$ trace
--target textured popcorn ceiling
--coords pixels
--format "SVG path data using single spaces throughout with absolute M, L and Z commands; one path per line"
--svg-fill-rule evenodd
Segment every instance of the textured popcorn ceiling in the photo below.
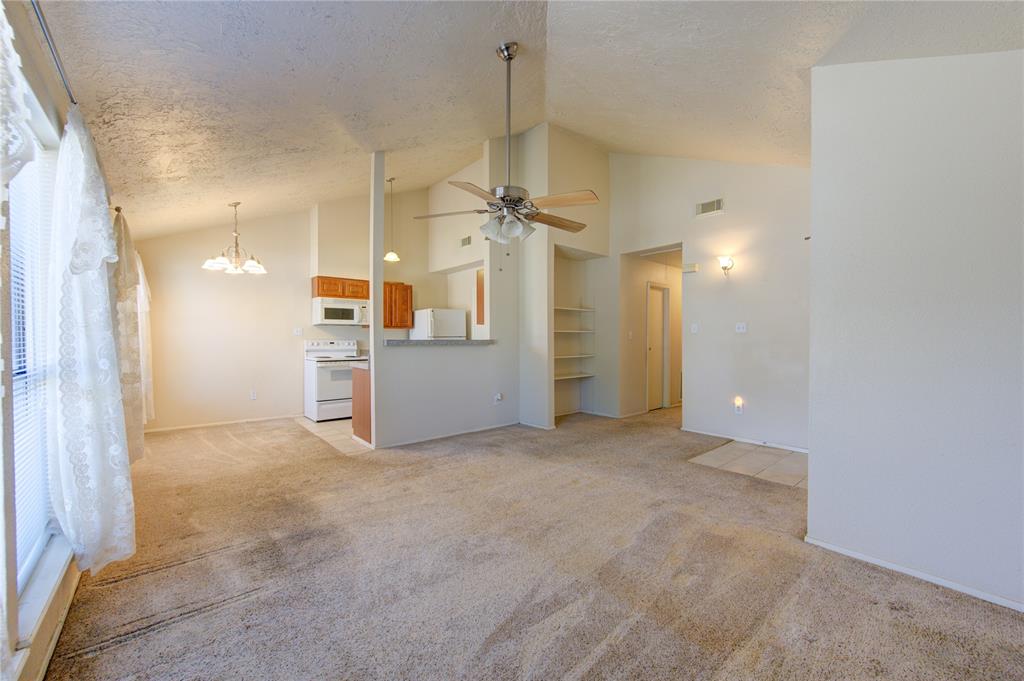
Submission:
M 809 159 L 809 68 L 815 64 L 1021 48 L 1021 5 L 972 3 L 546 3 L 130 2 L 44 2 L 44 8 L 84 113 L 91 126 L 115 200 L 127 209 L 136 238 L 230 221 L 229 200 L 241 200 L 243 218 L 306 207 L 318 200 L 367 192 L 369 151 L 384 148 L 399 191 L 421 187 L 445 177 L 479 156 L 481 140 L 503 132 L 504 71 L 493 50 L 500 41 L 513 38 L 523 45 L 514 69 L 514 131 L 547 119 L 600 141 L 617 150 L 765 163 L 806 164 Z
M 601 141 L 614 150 L 753 163 L 809 165 L 810 157 L 810 69 L 813 65 L 1018 49 L 1024 46 L 1024 3 L 869 2 L 865 3 L 793 2 L 712 2 L 635 4 L 554 2 L 548 8 L 547 119 Z

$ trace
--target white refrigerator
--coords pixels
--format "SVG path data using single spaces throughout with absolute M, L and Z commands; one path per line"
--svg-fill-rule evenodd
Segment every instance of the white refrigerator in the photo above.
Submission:
M 462 309 L 451 309 L 428 308 L 415 310 L 413 327 L 409 334 L 409 339 L 420 340 L 466 339 L 467 335 L 467 311 Z

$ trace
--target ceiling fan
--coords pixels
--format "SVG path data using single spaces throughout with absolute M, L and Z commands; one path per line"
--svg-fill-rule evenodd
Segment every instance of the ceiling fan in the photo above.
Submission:
M 518 42 L 507 42 L 497 47 L 497 55 L 506 65 L 505 141 L 506 153 L 506 184 L 487 190 L 468 182 L 452 181 L 448 184 L 470 193 L 486 202 L 487 208 L 418 216 L 414 219 L 426 219 L 467 214 L 489 214 L 491 219 L 479 229 L 487 238 L 506 245 L 514 238 L 526 239 L 536 230 L 530 222 L 536 222 L 575 233 L 587 227 L 584 223 L 540 212 L 542 209 L 594 204 L 599 202 L 596 192 L 585 190 L 545 196 L 531 199 L 527 190 L 511 184 L 511 63 L 518 51 Z

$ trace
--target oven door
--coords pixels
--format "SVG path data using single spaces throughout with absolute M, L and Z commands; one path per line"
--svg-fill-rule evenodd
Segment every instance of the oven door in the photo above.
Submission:
M 335 362 L 318 362 L 316 372 L 316 402 L 346 399 L 352 399 L 352 371 L 348 362 L 342 361 Z

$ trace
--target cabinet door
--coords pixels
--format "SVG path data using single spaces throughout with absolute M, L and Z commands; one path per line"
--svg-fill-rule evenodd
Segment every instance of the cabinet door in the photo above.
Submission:
M 344 293 L 343 280 L 339 278 L 320 276 L 312 277 L 312 293 L 313 297 L 345 297 Z
M 382 317 L 384 328 L 393 328 L 394 317 L 393 313 L 394 295 L 395 283 L 385 281 L 383 284 L 383 294 Z
M 401 284 L 399 290 L 397 298 L 398 300 L 396 312 L 396 328 L 412 328 L 413 324 L 413 285 Z
M 369 299 L 370 295 L 370 288 L 369 281 L 365 280 L 349 279 L 343 279 L 343 297 L 354 299 Z

